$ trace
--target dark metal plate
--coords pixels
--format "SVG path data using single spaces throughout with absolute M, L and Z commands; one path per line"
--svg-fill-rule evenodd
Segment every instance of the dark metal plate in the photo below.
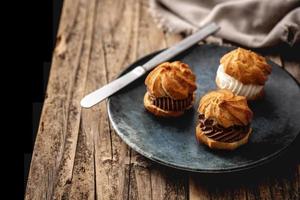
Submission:
M 144 109 L 143 102 L 143 97 L 146 91 L 144 83 L 145 76 L 141 78 L 118 93 L 110 98 L 108 102 L 108 113 L 113 126 L 119 136 L 131 147 L 136 151 L 148 158 L 168 166 L 184 170 L 209 173 L 219 173 L 237 171 L 251 168 L 266 162 L 277 156 L 293 142 L 300 130 L 300 89 L 298 84 L 288 73 L 272 62 L 268 61 L 272 66 L 272 74 L 270 75 L 265 87 L 265 97 L 261 100 L 248 103 L 255 114 L 252 124 L 253 132 L 248 143 L 240 148 L 232 152 L 228 152 L 212 150 L 203 145 L 197 143 L 195 136 L 195 129 L 197 122 L 197 109 L 200 98 L 207 92 L 216 88 L 214 81 L 220 58 L 227 52 L 233 49 L 229 47 L 223 47 L 211 45 L 197 45 L 188 51 L 176 57 L 172 60 L 180 60 L 190 65 L 197 77 L 198 88 L 196 102 L 193 108 L 182 117 L 171 119 L 158 118 L 149 113 Z M 141 59 L 130 66 L 127 70 L 142 64 L 155 55 L 156 52 Z

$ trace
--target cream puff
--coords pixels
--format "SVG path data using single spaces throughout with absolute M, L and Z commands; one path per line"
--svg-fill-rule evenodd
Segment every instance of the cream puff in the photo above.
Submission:
M 226 54 L 221 58 L 216 77 L 216 83 L 219 89 L 226 89 L 230 90 L 237 95 L 245 96 L 249 100 L 253 100 L 258 98 L 262 96 L 265 83 L 267 80 L 268 76 L 271 72 L 271 66 L 267 63 L 265 58 L 249 50 L 238 48 Z
M 159 65 L 155 69 L 150 72 L 145 80 L 145 84 L 147 88 L 147 91 L 144 96 L 144 105 L 147 110 L 157 116 L 174 117 L 182 115 L 186 110 L 190 109 L 193 105 L 195 97 L 194 93 L 196 89 L 196 77 L 188 65 L 179 61 L 173 62 L 166 62 Z
M 208 93 L 201 98 L 200 103 L 198 109 L 199 116 L 199 120 L 196 129 L 196 137 L 199 142 L 204 144 L 213 149 L 233 150 L 247 143 L 252 130 L 250 126 L 253 114 L 249 107 L 248 107 L 246 98 L 243 96 L 238 96 L 228 90 L 217 90 Z

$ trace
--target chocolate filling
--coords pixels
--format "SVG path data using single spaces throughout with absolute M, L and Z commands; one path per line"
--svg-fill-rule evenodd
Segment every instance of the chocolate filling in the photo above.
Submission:
M 227 143 L 238 141 L 245 137 L 249 131 L 251 125 L 243 126 L 236 125 L 226 128 L 218 124 L 215 120 L 211 119 L 205 119 L 205 118 L 204 114 L 200 114 L 199 117 L 199 123 L 201 131 L 209 138 L 220 142 L 229 142 Z
M 190 106 L 193 100 L 193 94 L 190 94 L 188 97 L 188 98 L 180 100 L 174 100 L 169 97 L 156 98 L 150 95 L 149 94 L 149 98 L 153 105 L 154 105 L 164 110 L 169 111 L 179 111 L 179 112 L 183 111 L 188 107 Z

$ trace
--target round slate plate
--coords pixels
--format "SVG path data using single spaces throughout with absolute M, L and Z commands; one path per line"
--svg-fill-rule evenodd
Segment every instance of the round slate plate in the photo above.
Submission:
M 248 103 L 254 113 L 254 118 L 252 124 L 253 132 L 247 144 L 234 151 L 230 152 L 212 150 L 201 144 L 198 144 L 195 138 L 195 129 L 197 122 L 197 108 L 200 98 L 207 92 L 216 88 L 214 80 L 220 58 L 227 52 L 233 49 L 233 48 L 210 45 L 197 45 L 188 51 L 176 57 L 172 60 L 180 60 L 188 64 L 197 76 L 197 97 L 193 108 L 181 117 L 168 119 L 155 117 L 144 109 L 143 102 L 143 97 L 146 91 L 144 83 L 145 76 L 141 78 L 110 98 L 108 102 L 108 113 L 113 126 L 119 136 L 131 147 L 139 153 L 150 159 L 165 165 L 184 170 L 209 173 L 219 173 L 236 171 L 251 168 L 267 161 L 277 156 L 291 144 L 298 134 L 300 130 L 300 88 L 296 81 L 286 72 L 273 62 L 269 62 L 272 66 L 272 74 L 270 75 L 265 87 L 265 97 L 261 100 Z M 125 72 L 135 67 L 144 63 L 158 53 L 154 53 L 141 59 L 129 67 Z

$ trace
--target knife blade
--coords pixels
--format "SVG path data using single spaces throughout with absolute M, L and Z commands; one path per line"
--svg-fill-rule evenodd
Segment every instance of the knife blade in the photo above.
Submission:
M 214 23 L 210 23 L 201 28 L 200 30 L 193 34 L 171 47 L 160 53 L 141 66 L 139 66 L 117 79 L 87 95 L 82 99 L 80 103 L 83 108 L 89 108 L 97 104 L 118 91 L 145 74 L 148 71 L 152 69 L 162 62 L 165 62 L 182 52 L 189 48 L 201 40 L 205 39 L 208 36 L 214 33 L 220 29 L 220 27 Z

